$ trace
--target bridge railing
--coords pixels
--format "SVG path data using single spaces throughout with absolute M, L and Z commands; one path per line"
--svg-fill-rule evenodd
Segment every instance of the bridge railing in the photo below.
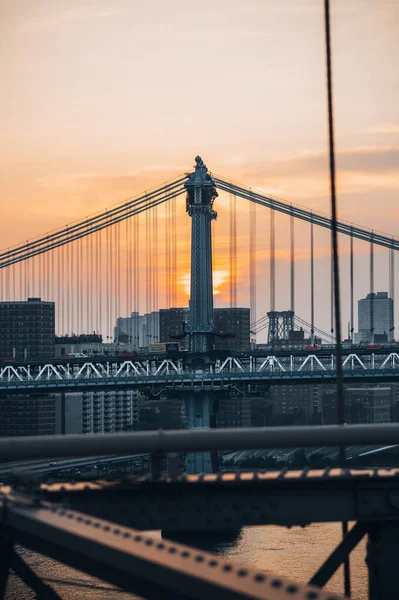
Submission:
M 386 424 L 305 426 L 256 428 L 221 429 L 162 430 L 85 436 L 80 434 L 64 435 L 0 438 L 0 460 L 8 461 L 31 458 L 86 456 L 141 453 L 162 454 L 181 452 L 198 452 L 224 450 L 242 450 L 271 448 L 370 445 L 399 445 L 399 423 Z

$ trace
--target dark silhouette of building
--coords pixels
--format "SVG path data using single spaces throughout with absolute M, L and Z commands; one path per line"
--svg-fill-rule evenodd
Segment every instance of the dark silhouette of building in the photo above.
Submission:
M 250 308 L 216 308 L 214 311 L 214 327 L 215 333 L 214 344 L 215 350 L 228 350 L 232 352 L 248 352 L 250 348 Z
M 185 335 L 185 325 L 189 318 L 189 308 L 170 308 L 168 309 L 160 309 L 159 314 L 159 340 L 161 343 L 172 342 L 178 342 L 181 350 L 189 350 L 189 339 L 188 335 Z
M 184 403 L 180 398 L 161 396 L 161 399 L 148 399 L 144 400 L 139 403 L 139 426 L 140 430 L 169 429 L 179 429 L 186 428 L 187 424 L 186 413 Z
M 23 436 L 46 435 L 52 435 L 56 434 L 56 402 L 55 395 L 38 396 L 33 395 L 17 395 L 2 399 L 0 403 L 0 436 Z
M 390 387 L 373 387 L 359 387 L 347 388 L 345 395 L 345 414 L 348 423 L 389 423 L 391 420 L 391 405 L 392 391 Z
M 228 350 L 232 352 L 247 352 L 250 348 L 250 308 L 218 308 L 214 310 L 214 350 Z M 185 333 L 185 327 L 189 322 L 189 308 L 171 308 L 169 309 L 160 309 L 159 314 L 159 341 L 162 343 L 174 341 L 179 343 L 181 350 L 189 350 L 189 335 Z
M 395 392 L 393 385 L 383 386 L 375 386 L 366 384 L 355 387 L 345 386 L 344 394 L 345 416 L 345 422 L 349 424 L 374 423 L 387 423 L 394 419 Z M 323 424 L 337 424 L 337 394 L 335 386 L 321 386 L 324 388 L 321 393 L 321 401 L 323 420 Z
M 87 334 L 73 335 L 55 336 L 55 344 L 63 344 L 68 345 L 88 343 L 102 343 L 103 339 L 101 334 L 97 334 Z
M 0 302 L 0 358 L 8 358 L 35 360 L 51 358 L 54 356 L 55 326 L 55 303 L 43 301 L 39 298 L 28 298 L 28 301 L 14 301 Z
M 216 422 L 218 427 L 223 428 L 250 427 L 251 425 L 251 399 L 245 394 L 233 390 L 220 394 L 217 400 L 217 409 Z
M 284 415 L 293 414 L 299 411 L 303 412 L 306 417 L 306 423 L 309 423 L 312 415 L 315 409 L 315 386 L 309 385 L 280 385 L 278 386 L 270 386 L 270 402 L 274 415 Z

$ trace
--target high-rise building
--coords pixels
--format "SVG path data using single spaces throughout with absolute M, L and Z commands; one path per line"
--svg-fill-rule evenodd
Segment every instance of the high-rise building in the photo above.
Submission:
M 64 399 L 59 398 L 60 412 L 65 411 L 60 420 L 62 433 L 79 433 L 86 434 L 119 432 L 138 428 L 139 416 L 138 404 L 140 396 L 139 392 L 130 390 L 118 391 L 74 392 L 65 393 Z M 64 402 L 64 408 L 61 407 Z
M 291 386 L 283 384 L 278 386 L 270 386 L 269 390 L 270 398 L 270 403 L 272 407 L 272 411 L 274 415 L 286 415 L 298 413 L 302 413 L 305 417 L 305 422 L 309 423 L 314 412 L 317 408 L 317 404 L 315 400 L 314 386 L 308 384 Z
M 189 350 L 189 339 L 188 335 L 184 335 L 185 325 L 188 321 L 189 317 L 189 308 L 171 308 L 167 309 L 160 309 L 159 314 L 159 339 L 160 343 L 178 341 L 181 350 Z
M 23 436 L 46 435 L 52 435 L 56 434 L 56 400 L 55 395 L 48 395 L 23 394 L 10 396 L 0 400 L 0 436 Z
M 148 349 L 149 345 L 160 341 L 159 320 L 159 312 L 155 311 L 142 315 L 136 312 L 131 313 L 131 317 L 118 317 L 114 330 L 114 338 L 116 343 L 126 344 L 130 350 L 137 351 L 141 349 Z
M 360 423 L 383 423 L 391 421 L 395 412 L 396 390 L 395 384 L 390 384 L 382 386 L 378 386 L 369 384 L 363 384 L 356 386 L 344 386 L 344 419 L 347 424 Z M 337 390 L 335 385 L 324 384 L 320 386 L 321 403 L 322 411 L 322 423 L 326 425 L 337 423 Z
M 216 418 L 217 426 L 221 428 L 251 427 L 251 398 L 245 394 L 239 393 L 232 389 L 231 391 L 219 394 L 218 403 L 218 409 Z
M 393 340 L 394 334 L 394 310 L 393 299 L 388 297 L 388 292 L 379 292 L 371 294 L 367 294 L 366 298 L 358 300 L 358 333 L 356 337 L 356 341 L 363 342 L 370 342 L 389 341 Z
M 54 356 L 55 322 L 55 303 L 43 301 L 39 298 L 28 298 L 28 301 L 12 301 L 0 302 L 0 358 L 14 358 L 18 360 L 32 360 L 49 359 Z
M 250 348 L 250 308 L 216 308 L 214 311 L 214 321 L 215 339 L 214 344 L 215 350 L 228 350 L 232 352 L 247 352 Z
M 168 309 L 164 309 L 141 316 L 133 312 L 130 318 L 117 318 L 114 335 L 117 342 L 127 344 L 131 350 L 148 349 L 149 345 L 153 343 L 178 342 L 181 350 L 189 350 L 189 334 L 185 335 L 185 325 L 189 323 L 189 307 L 174 307 Z M 227 350 L 233 352 L 247 352 L 250 348 L 250 308 L 215 308 L 214 313 L 214 350 Z
M 377 386 L 368 386 L 362 387 L 348 387 L 345 392 L 345 415 L 347 422 L 352 424 L 359 423 L 389 423 L 391 420 L 392 389 L 388 386 L 381 387 Z

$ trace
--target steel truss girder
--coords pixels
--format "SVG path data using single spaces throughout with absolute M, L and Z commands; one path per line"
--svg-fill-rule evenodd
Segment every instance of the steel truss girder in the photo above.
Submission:
M 200 389 L 214 389 L 234 385 L 263 384 L 270 385 L 313 384 L 334 383 L 336 375 L 336 370 L 317 368 L 312 370 L 284 371 L 280 368 L 272 371 L 270 362 L 268 370 L 254 372 L 238 370 L 215 373 L 210 371 L 199 374 L 194 371 L 171 372 L 160 374 L 148 374 L 124 376 L 101 376 L 85 376 L 77 379 L 68 377 L 36 380 L 28 379 L 21 380 L 11 379 L 7 381 L 0 379 L 0 394 L 25 393 L 32 391 L 40 391 L 44 393 L 57 393 L 69 391 L 81 391 L 137 389 L 145 387 L 151 387 L 157 389 L 164 387 L 181 390 Z M 344 381 L 348 383 L 390 382 L 399 379 L 399 368 L 391 369 L 360 369 L 344 371 Z
M 74 509 L 83 511 L 97 517 L 110 519 L 122 524 L 145 530 L 165 529 L 178 531 L 197 530 L 216 530 L 246 526 L 271 524 L 284 526 L 305 525 L 316 522 L 361 521 L 374 521 L 382 519 L 399 519 L 399 509 L 396 500 L 399 483 L 399 470 L 369 469 L 348 470 L 334 469 L 289 470 L 260 473 L 227 473 L 216 475 L 189 475 L 174 479 L 166 478 L 156 480 L 142 479 L 109 484 L 102 482 L 43 485 L 42 489 L 46 499 L 55 503 L 65 498 Z
M 313 597 L 323 600 L 337 600 L 342 597 L 321 591 L 316 587 L 294 583 L 283 578 L 238 567 L 207 553 L 175 543 L 163 540 L 159 542 L 134 530 L 118 526 L 108 521 L 93 519 L 82 513 L 50 506 L 46 503 L 35 504 L 27 497 L 15 496 L 11 493 L 3 496 L 8 505 L 6 510 L 2 506 L 0 532 L 4 539 L 21 544 L 124 589 L 148 599 L 198 599 L 207 598 L 221 600 L 255 599 L 282 600 L 294 597 L 299 600 L 304 600 Z
M 199 377 L 197 371 L 189 366 L 183 364 L 181 359 L 162 358 L 158 359 L 152 359 L 98 362 L 90 359 L 83 363 L 59 364 L 49 362 L 38 366 L 34 364 L 27 364 L 15 366 L 9 365 L 0 368 L 0 383 L 20 382 L 29 381 L 34 382 L 60 380 L 65 381 L 102 379 L 111 381 L 128 377 L 135 378 L 146 377 L 150 378 L 161 375 L 178 375 L 186 379 Z M 232 356 L 211 362 L 202 369 L 201 375 L 232 373 L 249 374 L 265 372 L 275 373 L 280 371 L 292 375 L 305 372 L 326 372 L 335 370 L 335 354 L 310 354 L 280 356 L 275 354 L 253 355 L 236 357 Z M 356 373 L 362 371 L 374 371 L 378 372 L 399 371 L 399 354 L 392 352 L 384 354 L 367 354 L 351 353 L 344 357 L 342 365 L 345 373 Z

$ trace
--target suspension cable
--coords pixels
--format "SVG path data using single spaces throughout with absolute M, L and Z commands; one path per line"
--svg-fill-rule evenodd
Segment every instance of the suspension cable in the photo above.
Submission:
M 110 214 L 109 220 L 106 217 L 106 212 L 91 222 L 87 220 L 75 226 L 68 227 L 56 234 L 51 235 L 20 247 L 14 250 L 10 250 L 0 255 L 0 269 L 15 263 L 46 252 L 54 248 L 68 244 L 87 235 L 115 224 L 160 204 L 183 193 L 185 188 L 179 183 L 168 186 L 167 194 L 164 193 L 165 188 L 161 188 L 151 194 L 147 194 L 131 203 L 126 208 L 126 204 L 118 210 L 118 214 Z
M 213 179 L 216 188 L 226 192 L 235 194 L 239 197 L 274 210 L 288 215 L 293 214 L 295 218 L 309 222 L 313 221 L 314 225 L 332 230 L 332 222 L 331 218 L 316 212 L 285 202 L 270 195 L 255 191 L 251 188 L 246 188 L 239 184 L 234 184 L 230 181 L 217 176 L 213 175 Z M 371 230 L 366 229 L 343 221 L 337 221 L 337 232 L 347 235 L 352 235 L 359 239 L 369 242 L 371 238 Z M 399 238 L 373 231 L 373 236 L 374 244 L 393 249 L 399 251 Z
M 336 370 L 337 392 L 337 408 L 338 424 L 343 425 L 345 420 L 344 407 L 344 394 L 341 339 L 340 285 L 339 270 L 338 232 L 336 190 L 335 179 L 335 160 L 334 137 L 333 109 L 332 88 L 331 44 L 330 35 L 330 9 L 329 0 L 325 0 L 325 26 L 326 48 L 327 86 L 328 121 L 329 143 L 330 180 L 331 196 L 331 239 L 333 252 L 334 266 L 335 313 L 336 347 Z M 349 598 L 351 594 L 350 569 L 349 557 L 344 562 L 344 591 Z M 340 446 L 340 463 L 344 468 L 345 460 L 345 447 L 342 443 Z M 348 525 L 345 520 L 342 524 L 342 531 L 344 540 L 348 532 Z

